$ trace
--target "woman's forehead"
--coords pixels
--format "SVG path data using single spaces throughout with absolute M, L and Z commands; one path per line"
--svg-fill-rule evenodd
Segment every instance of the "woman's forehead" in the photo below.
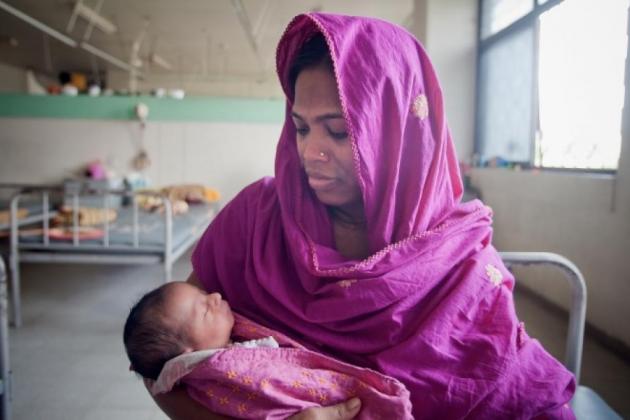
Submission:
M 339 94 L 334 76 L 329 70 L 324 67 L 319 66 L 314 68 L 304 69 L 298 76 L 296 82 L 295 91 L 294 108 L 301 108 L 316 104 L 341 109 Z

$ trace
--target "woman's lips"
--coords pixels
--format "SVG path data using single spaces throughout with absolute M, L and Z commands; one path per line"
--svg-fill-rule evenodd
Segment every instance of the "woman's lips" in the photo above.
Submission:
M 335 184 L 335 179 L 326 177 L 316 176 L 309 176 L 308 181 L 311 188 L 315 190 L 323 190 L 331 188 Z

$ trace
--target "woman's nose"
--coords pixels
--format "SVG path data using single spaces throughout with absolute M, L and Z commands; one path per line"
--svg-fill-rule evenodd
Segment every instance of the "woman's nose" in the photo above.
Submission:
M 304 139 L 304 144 L 302 150 L 302 157 L 304 161 L 323 161 L 328 154 L 326 150 L 326 145 L 324 140 L 314 135 L 310 135 L 308 139 Z

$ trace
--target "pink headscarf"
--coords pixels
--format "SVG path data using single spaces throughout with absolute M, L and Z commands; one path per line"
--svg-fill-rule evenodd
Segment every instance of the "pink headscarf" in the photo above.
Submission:
M 410 390 L 415 418 L 509 417 L 528 418 L 547 413 L 557 414 L 572 395 L 574 384 L 571 374 L 525 333 L 515 316 L 512 299 L 513 279 L 491 244 L 491 211 L 480 202 L 460 203 L 462 188 L 455 152 L 445 118 L 441 90 L 429 58 L 414 37 L 401 28 L 380 20 L 318 13 L 297 16 L 287 27 L 277 49 L 278 74 L 287 98 L 287 112 L 276 155 L 276 177 L 263 179 L 244 189 L 213 221 L 193 254 L 194 271 L 207 290 L 220 291 L 237 311 L 263 324 L 283 332 L 312 347 L 348 362 L 377 369 L 402 381 Z M 344 259 L 335 249 L 332 225 L 326 210 L 308 186 L 295 146 L 296 133 L 290 114 L 292 108 L 288 72 L 300 47 L 318 31 L 324 34 L 330 51 L 343 111 L 349 131 L 368 224 L 370 257 L 362 261 Z

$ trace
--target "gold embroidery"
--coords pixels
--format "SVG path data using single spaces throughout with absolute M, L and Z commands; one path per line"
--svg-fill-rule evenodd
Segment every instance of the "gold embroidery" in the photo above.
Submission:
M 227 405 L 229 401 L 230 400 L 226 397 L 221 397 L 219 400 L 220 405 Z
M 213 398 L 214 397 L 214 393 L 212 389 L 208 389 L 206 392 L 206 394 L 209 398 Z
M 242 403 L 238 405 L 238 410 L 240 414 L 243 414 L 247 411 L 247 407 L 245 403 Z
M 296 380 L 294 380 L 292 384 L 292 387 L 295 388 L 301 388 L 302 386 L 301 382 Z
M 320 402 L 325 403 L 327 399 L 327 395 L 323 392 L 322 391 L 319 395 L 319 398 Z
M 235 371 L 231 370 L 227 372 L 227 376 L 229 379 L 233 379 L 237 377 L 237 373 Z
M 242 380 L 244 384 L 249 385 L 251 385 L 253 382 L 252 378 L 248 376 L 244 376 Z
M 412 113 L 416 116 L 422 120 L 426 118 L 429 114 L 429 110 L 427 98 L 425 94 L 419 94 L 415 99 L 412 105 Z
M 260 387 L 263 389 L 264 389 L 269 386 L 269 382 L 268 379 L 262 379 L 260 383 Z
M 489 279 L 494 285 L 496 287 L 500 286 L 503 280 L 503 276 L 501 272 L 494 266 L 488 263 L 485 267 L 486 273 Z
M 343 288 L 348 288 L 354 283 L 358 281 L 355 279 L 348 279 L 346 280 L 342 280 L 337 282 L 338 285 Z

